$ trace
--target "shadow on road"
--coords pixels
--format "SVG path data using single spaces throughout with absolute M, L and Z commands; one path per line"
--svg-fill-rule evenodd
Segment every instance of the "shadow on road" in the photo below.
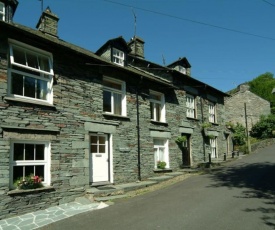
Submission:
M 243 211 L 250 212 L 259 212 L 263 214 L 262 219 L 266 225 L 275 228 L 275 165 L 268 162 L 260 163 L 248 164 L 244 164 L 232 167 L 225 169 L 221 172 L 216 173 L 212 174 L 212 178 L 214 182 L 210 187 L 217 187 L 224 186 L 229 188 L 243 188 L 246 190 L 242 192 L 241 198 L 253 198 L 262 199 L 264 207 L 261 207 L 253 209 L 246 209 Z

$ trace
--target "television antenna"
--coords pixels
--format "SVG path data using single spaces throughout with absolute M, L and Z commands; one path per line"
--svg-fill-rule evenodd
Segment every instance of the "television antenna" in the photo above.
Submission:
M 44 9 L 43 5 L 43 1 L 45 0 L 37 0 L 41 2 L 41 12 L 43 12 L 43 7 Z

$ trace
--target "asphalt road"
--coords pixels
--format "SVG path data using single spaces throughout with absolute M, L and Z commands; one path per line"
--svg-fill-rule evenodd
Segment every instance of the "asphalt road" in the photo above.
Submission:
M 193 176 L 183 181 L 166 188 L 121 201 L 107 208 L 82 214 L 54 223 L 43 228 L 44 229 L 51 229 L 66 230 L 71 229 L 110 230 L 138 230 L 143 229 L 148 230 L 171 229 L 175 230 L 179 229 L 190 230 L 256 230 L 275 229 L 275 145 L 273 145 L 253 154 L 243 157 L 243 158 L 227 164 L 227 166 L 218 171 L 208 174 Z

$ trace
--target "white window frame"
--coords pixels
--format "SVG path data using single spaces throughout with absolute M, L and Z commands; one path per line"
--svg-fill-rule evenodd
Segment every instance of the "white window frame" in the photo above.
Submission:
M 168 139 L 160 138 L 155 138 L 153 139 L 154 145 L 154 160 L 155 165 L 154 166 L 156 170 L 157 168 L 157 162 L 160 161 L 165 161 L 166 163 L 165 169 L 166 168 L 170 168 L 169 159 L 169 143 Z M 163 154 L 163 158 L 160 157 L 160 149 L 162 148 L 164 152 Z M 163 142 L 163 144 L 155 143 L 157 142 Z
M 125 56 L 124 52 L 115 48 L 112 48 L 112 59 L 114 63 L 119 65 L 124 66 L 125 60 Z
M 166 122 L 166 118 L 165 103 L 165 98 L 164 94 L 154 91 L 150 90 L 150 104 L 151 120 L 159 122 Z M 159 105 L 160 109 L 160 113 L 158 115 L 157 112 L 157 105 Z M 161 99 L 159 100 L 158 100 L 151 97 L 158 97 Z M 159 115 L 159 120 L 158 118 Z
M 210 144 L 211 158 L 218 158 L 217 145 L 217 139 L 215 136 L 214 138 L 210 138 L 209 140 Z
M 1 11 L 0 12 L 0 21 L 5 21 L 5 4 L 1 2 L 0 3 L 0 9 L 4 9 Z
M 187 72 L 185 67 L 181 66 L 179 66 L 179 72 L 183 73 L 184 74 L 188 73 Z
M 186 95 L 186 116 L 189 118 L 196 118 L 196 99 L 193 95 L 187 94 Z
M 217 121 L 216 112 L 216 104 L 212 102 L 210 102 L 208 103 L 209 115 L 209 122 L 214 123 L 218 122 Z
M 116 89 L 111 87 L 106 86 L 105 87 L 103 82 L 103 93 L 105 91 L 112 93 L 111 94 L 111 111 L 104 111 L 104 113 L 106 113 L 123 116 L 127 116 L 126 97 L 126 85 L 124 81 L 122 81 L 108 77 L 104 76 L 103 81 L 104 82 L 105 81 L 116 84 L 118 84 L 121 86 L 121 90 Z M 121 109 L 120 114 L 115 113 L 115 103 L 114 94 L 120 94 L 121 96 Z
M 53 105 L 53 74 L 54 76 L 53 67 L 53 58 L 51 53 L 42 50 L 20 42 L 10 39 L 9 38 L 10 50 L 10 66 L 8 70 L 9 74 L 8 73 L 9 78 L 8 83 L 8 95 L 15 98 L 19 98 L 27 100 L 41 102 L 45 102 Z M 44 82 L 46 86 L 45 89 L 46 99 L 40 99 L 38 98 L 36 89 L 34 89 L 36 93 L 35 97 L 30 97 L 22 95 L 12 93 L 12 74 L 22 75 L 24 82 L 26 78 L 35 80 L 35 87 L 37 87 L 37 81 L 40 80 Z M 26 54 L 32 55 L 36 57 L 37 63 L 35 63 L 39 65 L 38 58 L 43 58 L 44 60 L 48 60 L 48 65 L 49 71 L 42 70 L 40 66 L 36 68 L 28 66 Z M 24 65 L 15 61 L 13 52 L 14 48 L 18 49 L 23 52 L 25 57 L 26 65 Z M 24 90 L 25 90 L 23 85 L 23 94 L 25 93 Z M 40 93 L 44 91 L 41 89 Z
M 16 166 L 36 166 L 43 165 L 44 167 L 44 177 L 41 183 L 45 186 L 50 186 L 51 180 L 50 172 L 51 162 L 51 153 L 50 155 L 51 150 L 51 146 L 50 142 L 44 141 L 40 141 L 20 140 L 12 140 L 11 142 L 10 155 L 10 187 L 14 189 L 13 172 L 13 167 Z M 45 145 L 44 152 L 44 160 L 17 160 L 13 160 L 14 158 L 14 144 L 35 144 L 33 145 L 39 144 L 43 144 Z

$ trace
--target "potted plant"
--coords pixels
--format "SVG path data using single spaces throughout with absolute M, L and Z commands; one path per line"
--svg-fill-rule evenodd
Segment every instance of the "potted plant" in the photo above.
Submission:
M 179 147 L 180 148 L 182 148 L 184 144 L 187 140 L 187 136 L 183 135 L 184 136 L 178 136 L 175 141 L 176 143 Z
M 157 161 L 157 168 L 160 169 L 165 169 L 166 165 L 166 162 L 164 161 Z
M 22 179 L 22 177 L 15 180 L 14 185 L 17 189 L 34 189 L 43 187 L 42 180 L 42 178 L 38 176 L 30 175 L 28 176 Z

